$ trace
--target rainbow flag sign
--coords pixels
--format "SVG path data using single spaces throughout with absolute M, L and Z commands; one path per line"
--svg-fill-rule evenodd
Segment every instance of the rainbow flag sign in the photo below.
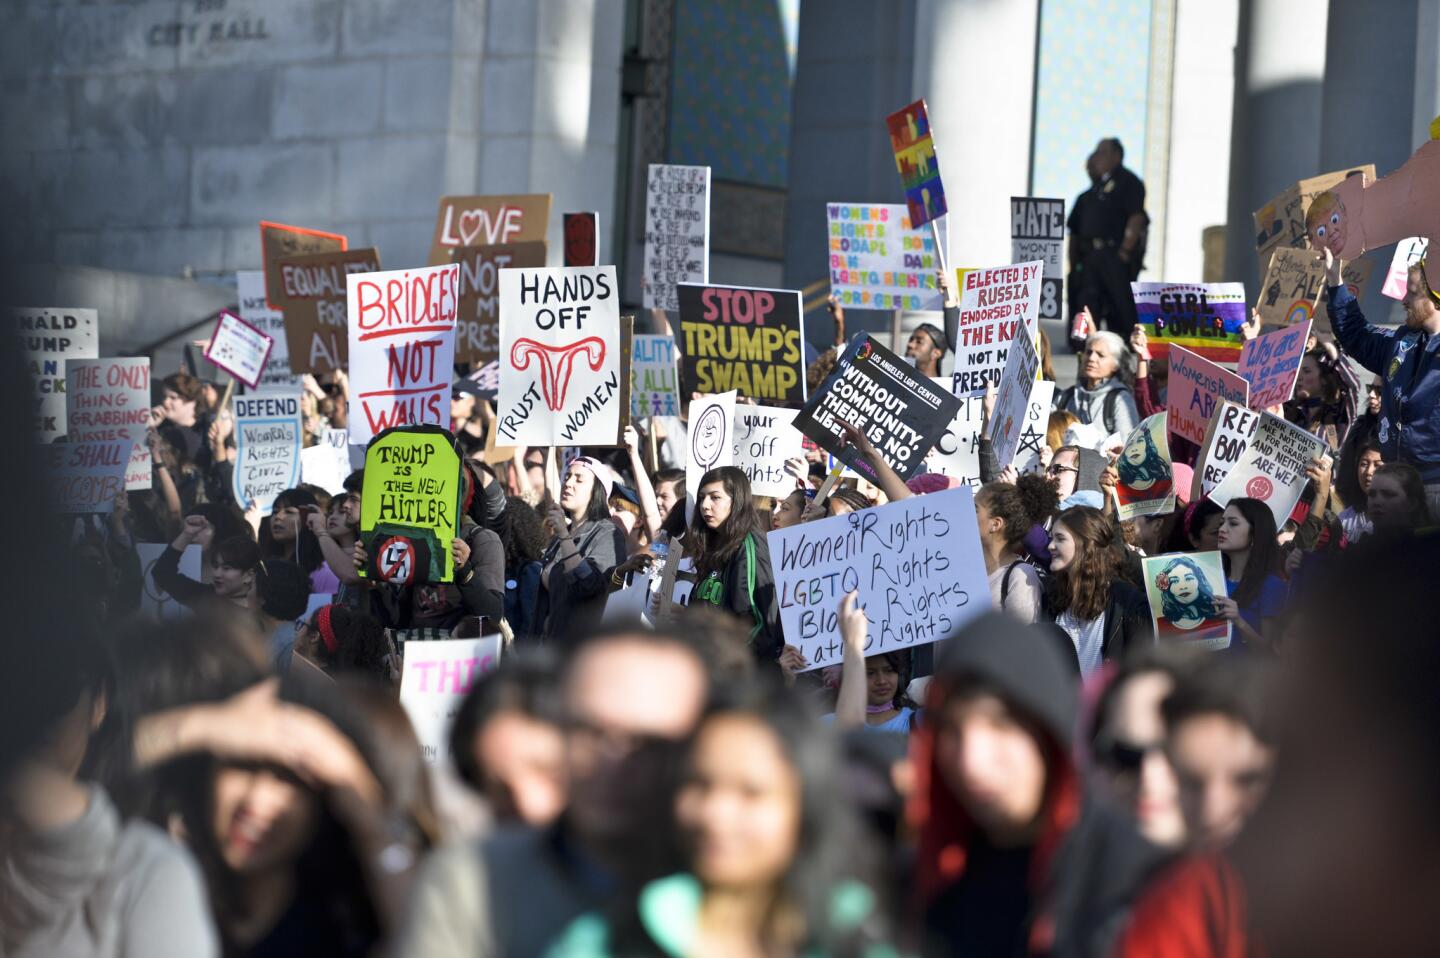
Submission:
M 892 148 L 905 193 L 911 228 L 917 228 L 947 213 L 946 203 L 925 103 L 923 98 L 890 115 L 887 122 Z
M 1179 345 L 1213 362 L 1233 364 L 1238 362 L 1243 345 L 1241 327 L 1247 318 L 1248 308 L 1243 283 L 1174 284 L 1170 283 L 1131 283 L 1139 320 L 1145 328 L 1152 354 L 1156 359 L 1168 357 L 1170 344 Z

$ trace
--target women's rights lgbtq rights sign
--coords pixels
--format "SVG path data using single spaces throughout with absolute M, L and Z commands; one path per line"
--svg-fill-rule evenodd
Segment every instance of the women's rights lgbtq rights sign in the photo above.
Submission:
M 832 294 L 847 308 L 930 310 L 942 308 L 936 275 L 939 264 L 932 230 L 911 228 L 905 204 L 827 203 L 829 273 Z
M 449 404 L 460 288 L 458 263 L 410 270 L 350 274 L 346 276 L 350 378 L 353 401 L 359 405 L 359 416 L 352 407 L 349 427 L 351 444 L 362 445 L 384 430 L 397 425 L 431 424 L 449 428 Z
M 1009 343 L 1023 329 L 1033 343 L 1038 335 L 1038 315 L 1044 263 L 1035 261 L 997 267 L 957 271 L 960 299 L 954 347 L 956 351 L 952 390 L 958 397 L 982 396 L 989 381 L 999 384 L 1008 359 Z
M 500 270 L 500 380 L 497 401 L 497 433 L 501 444 L 549 446 L 614 446 L 620 427 L 622 392 L 621 326 L 615 266 L 562 268 Z
M 854 589 L 869 620 L 866 655 L 902 650 L 944 639 L 968 620 L 992 608 L 971 490 L 961 487 L 769 532 L 768 541 L 785 640 L 801 649 L 811 669 L 841 663 L 844 654 L 836 612 L 841 598 Z

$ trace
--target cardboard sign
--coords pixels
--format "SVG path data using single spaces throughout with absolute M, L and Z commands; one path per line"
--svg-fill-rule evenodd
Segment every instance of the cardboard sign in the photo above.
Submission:
M 879 477 L 850 444 L 841 449 L 842 423 L 853 425 L 868 436 L 882 458 L 903 479 L 911 479 L 955 415 L 960 401 L 874 340 L 868 333 L 856 334 L 830 374 L 794 421 L 794 426 L 871 483 Z
M 413 727 L 425 761 L 431 766 L 452 760 L 449 748 L 450 727 L 458 710 L 476 681 L 499 666 L 503 641 L 499 634 L 479 638 L 405 642 L 403 649 L 403 663 L 399 699 Z
M 1027 414 L 1024 425 L 1019 437 L 1019 442 L 1011 463 L 1018 473 L 1040 472 L 1041 468 L 1041 449 L 1046 445 L 1049 419 L 1056 383 L 1046 380 L 1036 380 L 1031 387 Z
M 1382 294 L 1393 299 L 1400 300 L 1404 298 L 1407 287 L 1409 268 L 1426 257 L 1429 241 L 1422 237 L 1409 237 L 1399 242 L 1394 253 L 1381 290 Z
M 1140 323 L 1145 327 L 1151 354 L 1156 359 L 1167 358 L 1172 345 L 1181 346 L 1202 357 L 1217 363 L 1236 363 L 1243 344 L 1241 327 L 1248 318 L 1248 308 L 1243 283 L 1178 284 L 1141 282 L 1131 284 Z
M 680 309 L 676 286 L 681 283 L 708 283 L 709 224 L 710 220 L 710 167 L 651 164 L 648 171 L 646 202 L 645 252 L 642 292 L 644 308 Z
M 562 220 L 564 237 L 563 256 L 563 265 L 568 267 L 575 266 L 599 266 L 598 225 L 598 212 L 576 212 L 563 214 Z
M 1221 403 L 1218 413 L 1210 419 L 1204 443 L 1194 471 L 1194 483 L 1192 487 L 1192 499 L 1209 495 L 1240 460 L 1259 422 L 1260 414 L 1249 409 L 1244 404 L 1226 400 Z
M 910 222 L 918 228 L 946 214 L 947 206 L 925 102 L 922 98 L 888 116 L 886 121 L 892 150 L 905 194 Z
M 500 272 L 500 378 L 497 406 L 498 441 L 506 445 L 615 445 L 626 398 L 622 392 L 622 340 L 615 270 L 614 266 L 536 269 L 505 269 Z
M 275 341 L 267 334 L 228 310 L 221 310 L 204 355 L 206 360 L 252 389 L 258 387 Z
M 983 423 L 983 397 L 966 397 L 960 399 L 959 407 L 934 446 L 925 457 L 927 471 L 957 478 L 973 489 L 981 487 L 979 450 Z M 942 389 L 949 389 L 950 377 L 932 378 L 932 382 Z
M 682 404 L 679 393 L 675 343 L 671 336 L 658 334 L 635 334 L 632 341 L 630 410 L 632 418 L 656 416 L 679 416 Z
M 420 425 L 389 428 L 369 442 L 365 462 L 365 492 L 361 500 L 360 536 L 370 562 L 361 575 L 397 585 L 452 582 L 455 570 L 451 544 L 459 535 L 462 498 L 461 460 L 450 432 L 438 426 Z
M 303 437 L 302 419 L 299 395 L 284 393 L 258 393 L 234 398 L 236 454 L 232 476 L 232 488 L 237 502 L 244 509 L 255 503 L 262 512 L 269 512 L 275 499 L 280 493 L 297 485 L 300 475 L 300 460 Z
M 257 385 L 259 389 L 299 390 L 301 386 L 300 378 L 292 372 L 289 361 L 289 351 L 284 316 L 281 311 L 269 308 L 266 301 L 264 272 L 260 270 L 244 270 L 236 272 L 236 281 L 239 317 L 272 339 L 272 348 Z
M 124 491 L 126 472 L 133 445 L 128 439 L 96 442 L 58 443 L 36 446 L 36 455 L 44 471 L 52 510 L 66 514 L 100 513 L 107 514 L 113 511 L 116 496 Z
M 804 457 L 803 436 L 792 424 L 798 410 L 769 406 L 741 404 L 734 407 L 733 464 L 745 471 L 750 481 L 752 494 L 759 496 L 784 497 L 796 489 L 795 478 L 784 470 L 786 460 Z
M 998 267 L 956 271 L 960 293 L 952 390 L 956 395 L 982 396 L 988 382 L 999 383 L 1007 362 L 1011 341 L 1019 335 L 1034 341 L 1038 338 L 1038 313 L 1043 265 L 1039 261 Z
M 279 282 L 280 307 L 283 312 L 291 367 L 293 372 L 317 374 L 348 367 L 347 277 L 354 274 L 379 272 L 380 266 L 378 253 L 373 247 L 340 252 L 312 254 L 279 260 L 276 265 Z
M 1240 459 L 1209 495 L 1218 505 L 1225 506 L 1234 498 L 1249 497 L 1263 502 L 1271 509 L 1278 529 L 1288 520 L 1308 481 L 1305 470 L 1312 459 L 1322 454 L 1326 448 L 1325 441 L 1282 419 L 1266 413 L 1260 413 L 1260 420 Z
M 1001 379 L 992 418 L 989 425 L 988 437 L 993 445 L 997 463 L 1008 464 L 1014 459 L 1028 416 L 1030 395 L 1036 382 L 1041 360 L 1029 336 L 1021 336 L 1013 341 L 1008 353 L 1007 363 Z
M 1221 553 L 1212 551 L 1201 553 L 1175 553 L 1142 558 L 1142 569 L 1157 642 L 1161 644 L 1180 644 L 1188 647 L 1218 650 L 1228 648 L 1231 643 L 1231 624 L 1221 613 L 1215 599 L 1227 596 L 1227 586 Z
M 133 445 L 126 473 L 126 490 L 150 490 L 152 482 L 152 460 L 147 440 L 147 431 L 151 394 L 149 357 L 95 360 L 70 360 L 66 362 L 67 424 L 66 435 L 69 442 L 111 441 L 129 439 Z
M 1311 322 L 1307 322 L 1265 333 L 1245 343 L 1236 372 L 1249 383 L 1249 406 L 1261 410 L 1287 402 L 1291 397 L 1311 329 Z
M 1256 232 L 1256 243 L 1260 272 L 1264 272 L 1274 250 L 1281 247 L 1303 248 L 1307 247 L 1305 221 L 1310 205 L 1314 199 L 1352 175 L 1363 175 L 1366 182 L 1374 182 L 1376 174 L 1374 164 L 1366 165 L 1322 174 L 1294 183 L 1253 214 Z
M 896 204 L 831 203 L 827 203 L 829 275 L 832 295 L 846 308 L 889 310 L 940 310 L 943 305 L 936 274 L 940 267 L 932 231 L 912 228 L 905 205 Z
M 348 239 L 344 235 L 261 220 L 260 226 L 262 259 L 264 267 L 266 305 L 275 310 L 283 309 L 283 296 L 278 265 L 280 260 L 304 255 L 339 252 L 348 249 Z
M 1064 200 L 1032 197 L 1010 197 L 1012 263 L 1039 261 L 1043 263 L 1038 315 L 1042 319 L 1061 319 L 1063 312 L 1063 249 L 1065 230 Z
M 682 377 L 686 393 L 713 393 L 734 389 L 741 395 L 761 401 L 799 404 L 805 401 L 807 381 L 804 352 L 803 311 L 800 291 L 682 284 L 677 288 L 682 338 Z
M 1257 308 L 1264 326 L 1288 326 L 1314 319 L 1316 332 L 1330 332 L 1327 298 L 1316 294 L 1323 291 L 1324 265 L 1317 261 L 1315 251 L 1282 247 L 1274 250 L 1263 284 Z M 1375 263 L 1368 258 L 1342 263 L 1342 280 L 1356 298 L 1362 297 Z
M 1248 401 L 1249 385 L 1245 379 L 1178 345 L 1169 352 L 1169 376 L 1167 388 L 1168 424 L 1169 431 L 1197 445 L 1202 443 L 1210 420 L 1214 415 L 1221 401 L 1227 400 L 1245 405 Z
M 499 270 L 507 268 L 533 268 L 546 266 L 547 244 L 541 241 L 509 245 L 453 248 L 450 253 L 460 268 L 460 305 L 456 336 L 456 361 L 488 364 L 497 361 L 499 356 L 498 323 L 498 286 Z
M 66 427 L 66 361 L 70 359 L 95 359 L 99 354 L 97 311 L 93 309 L 51 307 L 47 308 L 16 308 L 9 311 L 10 321 L 25 357 L 32 381 L 35 440 L 47 443 L 64 434 Z
M 154 580 L 153 571 L 155 565 L 168 547 L 169 543 L 144 543 L 136 542 L 135 548 L 140 564 L 142 580 L 140 600 L 140 609 L 143 614 L 156 621 L 186 618 L 191 614 L 190 610 L 160 588 Z M 179 574 L 196 581 L 202 581 L 202 546 L 192 543 L 182 552 L 178 565 Z
M 459 266 L 453 264 L 412 270 L 351 274 L 346 277 L 351 392 L 350 442 L 361 445 L 391 426 L 420 424 L 449 426 L 451 382 L 458 314 Z
M 735 456 L 732 435 L 734 427 L 736 393 L 732 390 L 719 395 L 704 396 L 691 402 L 686 464 L 686 487 L 688 499 L 692 504 L 698 502 L 701 479 L 711 469 L 734 464 Z
M 810 670 L 842 662 L 843 646 L 837 624 L 840 599 L 854 589 L 869 620 L 866 656 L 903 650 L 947 638 L 970 619 L 992 609 L 971 490 L 961 487 L 769 532 L 768 541 L 781 619 L 787 642 L 802 649 Z
M 1166 413 L 1162 411 L 1144 419 L 1127 438 L 1116 466 L 1119 477 L 1114 492 L 1121 521 L 1142 516 L 1174 512 L 1176 497 L 1166 425 Z
M 1400 168 L 1377 181 L 1362 176 L 1348 177 L 1313 199 L 1305 213 L 1306 236 L 1311 249 L 1330 249 L 1338 259 L 1346 260 L 1357 259 L 1367 251 L 1415 236 L 1433 238 L 1440 226 L 1440 139 L 1423 143 Z
M 546 241 L 551 202 L 551 194 L 489 196 L 445 196 L 440 199 L 436 228 L 427 265 L 436 266 L 451 262 L 451 250 L 461 247 L 493 246 Z

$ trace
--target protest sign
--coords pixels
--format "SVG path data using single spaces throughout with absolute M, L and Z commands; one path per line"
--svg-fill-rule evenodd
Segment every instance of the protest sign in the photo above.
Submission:
M 270 308 L 266 301 L 264 272 L 260 270 L 243 270 L 236 273 L 237 298 L 239 315 L 247 323 L 271 338 L 272 348 L 257 385 L 259 389 L 278 389 L 299 390 L 301 386 L 300 378 L 290 368 L 288 343 L 283 312 Z
M 843 307 L 882 310 L 940 310 L 943 304 L 936 277 L 940 264 L 932 231 L 912 227 L 904 204 L 871 204 L 827 202 L 829 272 L 831 292 Z
M 598 248 L 598 212 L 575 212 L 563 214 L 562 220 L 564 240 L 563 253 L 563 265 L 568 267 L 573 266 L 599 266 Z
M 15 308 L 10 311 L 11 324 L 25 357 L 32 383 L 35 439 L 41 442 L 50 442 L 64 433 L 66 428 L 66 360 L 98 358 L 97 310 L 92 309 L 52 307 L 48 308 Z
M 300 478 L 302 483 L 315 485 L 334 495 L 341 495 L 344 491 L 344 481 L 352 472 L 349 453 L 348 436 L 345 430 L 327 430 L 327 438 L 312 446 L 304 447 L 300 453 Z M 333 434 L 338 436 L 338 442 L 331 442 L 328 437 Z
M 470 196 L 445 196 L 440 200 L 436 226 L 428 262 L 431 267 L 452 262 L 451 250 L 462 247 L 493 246 L 546 241 L 551 202 L 551 194 L 527 194 L 522 195 Z
M 1432 139 L 1425 142 L 1395 171 L 1378 180 L 1361 176 L 1346 177 L 1312 200 L 1305 214 L 1306 236 L 1311 249 L 1328 249 L 1340 260 L 1355 260 L 1365 252 L 1414 236 L 1433 238 L 1440 225 L 1440 140 Z
M 472 247 L 458 247 L 451 250 L 452 259 L 460 268 L 459 317 L 457 321 L 455 361 L 485 364 L 498 361 L 499 352 L 498 329 L 498 284 L 499 270 L 507 268 L 538 268 L 546 265 L 547 244 L 542 241 L 508 245 Z
M 1181 346 L 1202 357 L 1217 363 L 1233 363 L 1238 360 L 1243 341 L 1241 327 L 1248 318 L 1248 308 L 1243 283 L 1180 284 L 1137 282 L 1130 284 L 1136 305 L 1139 321 L 1145 328 L 1152 358 L 1167 359 L 1171 345 Z
M 683 283 L 678 286 L 678 305 L 684 345 L 682 352 L 682 376 L 684 392 L 714 393 L 734 389 L 741 395 L 765 402 L 803 404 L 807 387 L 803 329 L 803 310 L 800 291 L 705 285 Z
M 261 237 L 261 250 L 265 283 L 266 305 L 273 309 L 283 309 L 283 299 L 279 266 L 279 260 L 305 255 L 340 252 L 348 249 L 348 239 L 344 235 L 261 220 L 259 224 Z
M 928 378 L 917 374 L 912 366 L 876 342 L 868 333 L 855 335 L 830 374 L 793 422 L 795 427 L 870 482 L 878 482 L 878 476 L 849 443 L 842 450 L 843 424 L 853 425 L 869 438 L 884 461 L 904 480 L 912 477 L 956 414 L 960 401 Z
M 892 150 L 905 194 L 910 222 L 918 228 L 946 214 L 947 206 L 925 102 L 922 98 L 888 116 L 886 121 Z
M 349 431 L 351 443 L 363 444 L 387 428 L 399 425 L 428 424 L 448 426 L 459 290 L 459 266 L 452 264 L 400 271 L 354 274 L 346 276 L 351 404 Z
M 1027 414 L 1016 451 L 1011 463 L 1018 473 L 1040 472 L 1043 467 L 1041 461 L 1041 449 L 1046 445 L 1049 420 L 1056 383 L 1046 380 L 1036 380 L 1031 387 Z
M 1114 491 L 1120 521 L 1143 516 L 1174 512 L 1176 497 L 1166 425 L 1166 412 L 1162 411 L 1146 418 L 1131 432 L 1116 463 L 1118 478 Z
M 1198 445 L 1202 443 L 1209 421 L 1223 399 L 1246 405 L 1250 388 L 1245 379 L 1182 347 L 1177 346 L 1169 351 L 1169 376 L 1167 388 L 1168 426 L 1170 432 Z
M 654 416 L 679 416 L 681 404 L 679 392 L 674 340 L 670 335 L 652 334 L 636 334 L 633 338 L 631 360 L 631 416 L 635 418 Z
M 1008 351 L 1007 362 L 1000 382 L 993 414 L 989 425 L 988 436 L 993 446 L 997 462 L 1008 465 L 1014 457 L 1019 444 L 1019 438 L 1028 418 L 1029 400 L 1040 365 L 1040 358 L 1029 336 L 1018 336 Z
M 242 509 L 254 504 L 263 512 L 268 512 L 278 494 L 296 485 L 300 475 L 300 458 L 303 434 L 299 395 L 283 393 L 257 393 L 234 398 L 236 455 L 232 476 L 232 490 Z
M 169 543 L 148 543 L 136 542 L 135 547 L 141 570 L 140 612 L 152 620 L 180 619 L 192 615 L 192 611 L 158 586 L 154 579 L 153 568 L 169 546 Z M 181 554 L 178 565 L 180 575 L 198 582 L 202 580 L 202 546 L 191 543 Z
M 840 599 L 852 590 L 859 592 L 858 603 L 869 619 L 866 656 L 907 649 L 946 638 L 969 619 L 993 609 L 970 488 L 960 487 L 769 532 L 768 539 L 780 616 L 787 643 L 799 647 L 811 669 L 842 663 L 843 651 L 837 612 Z
M 292 372 L 317 374 L 347 367 L 348 361 L 347 277 L 353 274 L 379 272 L 380 266 L 379 254 L 373 247 L 330 253 L 311 254 L 283 259 L 277 262 L 279 305 L 283 314 Z
M 1202 496 L 1208 496 L 1240 459 L 1259 422 L 1260 414 L 1247 408 L 1245 404 L 1225 400 L 1210 420 L 1201 452 L 1196 464 L 1191 494 L 1193 500 Z
M 1282 247 L 1274 250 L 1265 278 L 1257 308 L 1264 326 L 1288 326 L 1314 319 L 1316 332 L 1330 332 L 1327 298 L 1319 295 L 1324 289 L 1324 262 L 1317 262 L 1315 251 Z M 1362 296 L 1374 267 L 1374 262 L 1366 258 L 1342 263 L 1342 281 L 1358 299 Z M 1404 280 L 1401 276 L 1402 294 Z
M 446 429 L 432 425 L 414 425 L 389 428 L 370 441 L 365 458 L 365 492 L 361 500 L 360 537 L 369 560 L 362 575 L 396 585 L 452 582 L 455 570 L 450 544 L 459 536 L 462 495 L 461 462 L 453 437 Z
M 1012 263 L 1039 261 L 1043 263 L 1038 315 L 1042 319 L 1061 319 L 1063 312 L 1063 246 L 1065 231 L 1064 200 L 1029 197 L 1010 197 L 1012 253 Z
M 129 440 L 111 440 L 107 441 L 73 443 L 67 442 L 36 446 L 36 454 L 43 468 L 53 510 L 65 514 L 113 512 L 115 497 L 124 491 L 126 473 L 133 445 Z
M 783 468 L 788 459 L 804 457 L 803 436 L 792 426 L 797 410 L 769 406 L 741 404 L 734 408 L 733 464 L 745 471 L 750 481 L 752 494 L 759 496 L 784 497 L 796 489 L 796 479 Z
M 1311 204 L 1314 199 L 1352 175 L 1365 175 L 1367 183 L 1375 180 L 1376 170 L 1373 163 L 1358 167 L 1321 174 L 1292 184 L 1253 214 L 1256 236 L 1256 247 L 1260 269 L 1263 273 L 1274 249 L 1287 247 L 1304 249 L 1307 245 L 1305 219 Z
M 133 446 L 126 474 L 126 490 L 150 490 L 152 482 L 152 460 L 147 439 L 151 394 L 149 357 L 95 360 L 67 360 L 66 365 L 67 424 L 66 434 L 68 442 L 130 440 Z
M 1282 419 L 1266 413 L 1260 413 L 1260 419 L 1239 460 L 1209 495 L 1217 504 L 1224 506 L 1234 498 L 1249 497 L 1263 502 L 1271 509 L 1278 529 L 1288 519 L 1308 480 L 1305 471 L 1311 460 L 1325 452 L 1325 441 Z
M 983 397 L 965 397 L 959 399 L 959 406 L 952 419 L 925 458 L 927 471 L 957 478 L 973 489 L 980 488 L 979 450 L 983 420 Z M 950 377 L 932 378 L 932 382 L 942 389 L 949 389 Z M 1048 418 L 1048 407 L 1045 411 Z
M 690 402 L 686 468 L 686 489 L 690 503 L 698 502 L 701 478 L 711 469 L 734 464 L 735 452 L 731 438 L 734 427 L 736 393 L 732 390 L 718 395 L 707 395 Z
M 648 172 L 646 203 L 645 251 L 642 291 L 644 308 L 679 309 L 676 286 L 680 283 L 708 283 L 708 269 L 711 167 L 650 164 Z
M 221 310 L 204 355 L 206 360 L 252 389 L 257 389 L 275 341 L 267 334 L 228 310 Z
M 549 446 L 616 445 L 626 399 L 622 390 L 624 369 L 615 267 L 609 266 L 536 269 L 505 269 L 500 272 L 500 373 L 496 427 L 503 444 Z
M 1405 298 L 1409 268 L 1421 260 L 1425 258 L 1428 247 L 1428 239 L 1421 237 L 1409 237 L 1398 242 L 1381 290 L 1382 294 L 1390 298 L 1398 300 Z
M 1009 344 L 1015 336 L 1022 336 L 1034 343 L 1038 336 L 1038 312 L 1043 264 L 1039 261 L 998 267 L 956 271 L 960 291 L 952 391 L 960 396 L 981 396 L 988 382 L 998 383 L 1008 360 Z
M 1221 553 L 1212 551 L 1201 553 L 1175 553 L 1142 558 L 1143 575 L 1157 642 L 1183 645 L 1187 647 L 1217 650 L 1228 648 L 1231 643 L 1231 624 L 1222 614 L 1215 600 L 1228 595 Z
M 403 647 L 403 663 L 399 699 L 413 728 L 426 763 L 432 765 L 442 764 L 452 759 L 449 747 L 450 727 L 458 710 L 476 681 L 498 667 L 503 643 L 499 634 L 478 638 L 406 642 Z
M 1249 383 L 1249 407 L 1261 410 L 1287 402 L 1291 397 L 1311 329 L 1311 321 L 1271 331 L 1245 343 L 1236 372 Z

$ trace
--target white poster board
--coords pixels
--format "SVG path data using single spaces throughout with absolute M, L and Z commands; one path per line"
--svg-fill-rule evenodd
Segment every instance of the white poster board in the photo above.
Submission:
M 1021 474 L 1042 471 L 1041 450 L 1046 444 L 1049 420 L 1056 383 L 1046 380 L 1038 380 L 1033 384 L 1030 394 L 1027 414 L 1011 464 Z
M 449 759 L 448 740 L 452 721 L 461 704 L 477 679 L 498 667 L 502 645 L 502 636 L 494 635 L 480 638 L 406 642 L 403 647 L 403 666 L 399 698 L 414 729 L 426 762 L 433 765 Z
M 1260 419 L 1239 460 L 1209 495 L 1212 500 L 1223 507 L 1235 498 L 1247 497 L 1262 501 L 1271 509 L 1278 529 L 1288 520 L 1308 481 L 1305 471 L 1311 460 L 1326 451 L 1325 441 L 1282 419 L 1262 412 Z
M 735 464 L 734 446 L 731 437 L 735 423 L 736 392 L 732 390 L 723 394 L 703 396 L 691 402 L 686 465 L 686 487 L 687 497 L 691 503 L 698 503 L 701 479 L 710 469 Z
M 47 444 L 64 433 L 66 428 L 66 379 L 65 364 L 68 359 L 93 359 L 99 356 L 98 315 L 95 309 L 52 307 L 12 309 L 9 314 L 11 326 L 15 330 L 32 379 L 35 440 Z
M 232 487 L 237 502 L 243 510 L 254 503 L 264 512 L 269 512 L 277 495 L 298 484 L 303 436 L 299 396 L 293 394 L 266 392 L 234 397 L 236 456 L 233 466 Z
M 134 444 L 126 474 L 126 490 L 150 490 L 152 482 L 152 459 L 147 440 L 147 428 L 151 399 L 150 362 L 148 357 L 126 357 L 110 359 L 86 360 L 66 360 L 67 442 L 129 440 Z
M 958 396 L 982 396 L 987 382 L 998 382 L 1006 365 L 1012 340 L 1024 330 L 1033 345 L 1038 335 L 1038 311 L 1044 263 L 1036 261 L 1005 266 L 957 271 L 959 306 L 952 391 Z
M 1012 342 L 997 394 L 988 434 L 998 463 L 1009 464 L 1014 458 L 1028 418 L 1030 396 L 1035 384 L 1040 364 L 1039 354 L 1029 336 L 1019 336 Z
M 208 361 L 252 389 L 257 388 L 274 345 L 274 339 L 229 310 L 221 310 L 204 354 Z
M 934 232 L 927 227 L 912 228 L 905 204 L 827 202 L 827 249 L 831 294 L 846 308 L 889 310 L 941 310 L 943 305 L 937 282 L 939 265 Z
M 116 496 L 124 490 L 125 477 L 133 444 L 128 440 L 54 444 L 36 446 L 36 454 L 42 466 L 51 504 L 54 511 L 67 514 L 95 513 L 107 514 L 113 511 Z
M 1208 496 L 1220 484 L 1243 455 L 1248 442 L 1259 423 L 1260 414 L 1239 403 L 1223 400 L 1220 409 L 1214 417 L 1207 433 L 1208 439 L 1197 461 L 1201 495 Z
M 710 167 L 651 164 L 648 171 L 646 199 L 645 254 L 642 290 L 644 307 L 679 311 L 676 287 L 678 283 L 708 283 Z
M 732 436 L 733 464 L 745 471 L 750 481 L 752 494 L 759 496 L 785 497 L 796 489 L 796 479 L 783 468 L 788 459 L 804 457 L 804 437 L 792 424 L 798 410 L 760 405 L 736 404 L 734 414 L 734 430 Z
M 981 484 L 979 450 L 983 420 L 983 397 L 961 397 L 961 405 L 944 433 L 927 455 L 925 462 L 929 472 L 957 478 L 973 489 L 978 489 Z M 940 388 L 949 388 L 951 380 L 948 376 L 932 379 Z
M 290 369 L 288 342 L 285 334 L 284 315 L 281 311 L 270 309 L 266 302 L 264 270 L 244 270 L 236 272 L 237 295 L 239 316 L 249 324 L 271 338 L 274 343 L 257 385 L 260 390 L 277 389 L 298 391 L 301 387 L 300 378 Z
M 1031 197 L 1010 197 L 1012 262 L 1042 261 L 1043 266 L 1038 315 L 1040 319 L 1061 319 L 1063 315 L 1063 245 L 1065 233 L 1064 199 Z

